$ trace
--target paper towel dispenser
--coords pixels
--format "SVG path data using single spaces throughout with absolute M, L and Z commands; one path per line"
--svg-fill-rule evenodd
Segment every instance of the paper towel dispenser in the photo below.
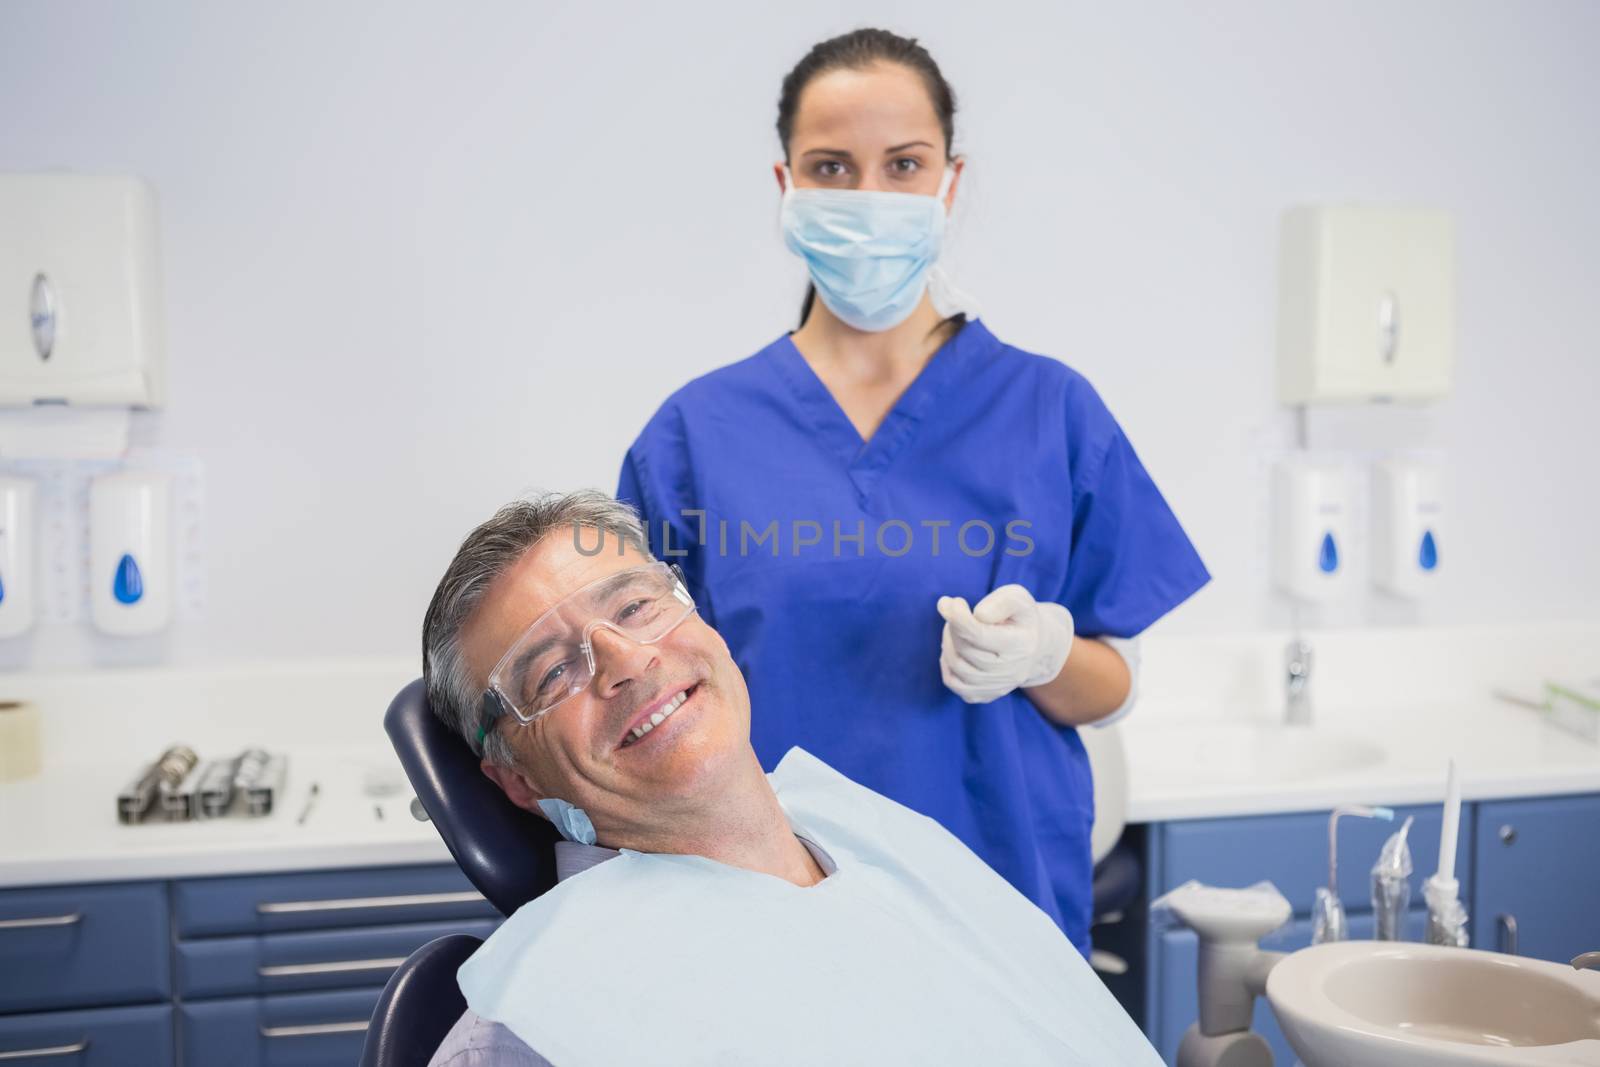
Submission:
M 135 176 L 93 176 L 62 173 L 28 174 L 0 174 L 0 407 L 45 404 L 159 407 L 165 400 L 165 345 L 155 194 L 147 182 Z
M 1449 392 L 1454 354 L 1454 231 L 1451 216 L 1437 210 L 1307 204 L 1290 210 L 1283 218 L 1279 264 L 1278 399 L 1290 405 L 1388 400 L 1418 402 L 1440 398 Z

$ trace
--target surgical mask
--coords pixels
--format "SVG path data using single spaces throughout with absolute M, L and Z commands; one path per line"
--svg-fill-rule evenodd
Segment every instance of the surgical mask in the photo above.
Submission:
M 947 167 L 937 195 L 841 189 L 797 188 L 787 167 L 781 215 L 786 246 L 805 261 L 812 281 L 823 302 L 842 322 L 869 333 L 887 330 L 906 320 L 920 301 L 941 250 L 946 221 L 945 200 L 955 172 Z
M 565 839 L 581 844 L 592 845 L 596 844 L 597 838 L 592 822 L 584 810 L 566 801 L 555 798 L 546 798 L 538 801 L 540 808 Z

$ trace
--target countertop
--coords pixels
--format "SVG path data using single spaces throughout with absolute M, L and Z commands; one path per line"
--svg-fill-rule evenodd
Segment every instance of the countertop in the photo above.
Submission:
M 44 770 L 30 780 L 0 784 L 0 887 L 174 878 L 259 872 L 450 862 L 434 826 L 411 818 L 410 792 L 381 728 L 381 714 L 415 669 L 403 660 L 11 675 L 3 697 L 36 702 L 42 711 Z M 1125 751 L 1126 791 L 1116 787 L 1117 756 L 1097 756 L 1097 776 L 1124 799 L 1127 821 L 1144 822 L 1324 810 L 1337 803 L 1433 804 L 1443 799 L 1446 759 L 1458 760 L 1464 800 L 1600 792 L 1600 748 L 1552 726 L 1538 713 L 1491 697 L 1497 680 L 1536 694 L 1542 675 L 1592 668 L 1600 658 L 1600 625 L 1565 624 L 1512 630 L 1361 632 L 1318 636 L 1318 708 L 1309 727 L 1285 727 L 1277 710 L 1283 636 L 1147 639 L 1140 707 L 1109 738 Z M 228 755 L 254 743 L 290 756 L 283 796 L 270 816 L 125 827 L 115 818 L 115 795 L 139 767 L 174 740 L 192 745 L 202 757 Z M 315 804 L 301 824 L 312 782 L 321 786 Z

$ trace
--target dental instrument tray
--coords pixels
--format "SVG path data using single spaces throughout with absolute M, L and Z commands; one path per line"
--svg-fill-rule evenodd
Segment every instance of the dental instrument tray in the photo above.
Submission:
M 269 815 L 283 790 L 288 757 L 253 747 L 233 756 L 202 761 L 192 748 L 177 744 L 164 751 L 155 761 L 138 772 L 117 794 L 117 816 L 120 822 L 131 825 L 146 822 L 177 822 L 219 818 L 233 813 L 247 818 Z

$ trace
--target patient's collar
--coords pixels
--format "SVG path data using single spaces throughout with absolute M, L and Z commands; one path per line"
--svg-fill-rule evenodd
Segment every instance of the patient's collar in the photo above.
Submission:
M 556 842 L 554 846 L 558 883 L 621 854 L 616 850 L 596 845 L 587 845 L 563 839 Z
M 554 843 L 558 883 L 619 855 L 620 851 L 597 845 L 587 845 L 563 839 Z M 833 875 L 837 869 L 837 864 L 821 845 L 791 820 L 790 825 L 796 837 L 801 841 L 823 872 L 825 877 Z

